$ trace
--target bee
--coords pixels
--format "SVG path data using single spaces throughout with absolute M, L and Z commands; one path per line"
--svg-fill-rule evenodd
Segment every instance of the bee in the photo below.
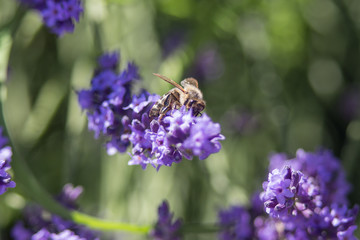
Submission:
M 165 94 L 154 104 L 149 113 L 149 118 L 159 117 L 159 122 L 163 119 L 168 111 L 178 109 L 182 106 L 184 106 L 188 109 L 192 109 L 193 116 L 198 116 L 204 109 L 206 105 L 205 101 L 203 99 L 203 95 L 198 86 L 198 81 L 193 78 L 187 78 L 181 81 L 181 86 L 174 81 L 162 75 L 156 73 L 152 73 L 156 76 L 171 84 L 176 87 Z

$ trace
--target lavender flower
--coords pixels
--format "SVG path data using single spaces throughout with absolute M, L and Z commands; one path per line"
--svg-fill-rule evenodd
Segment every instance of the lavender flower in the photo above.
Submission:
M 285 154 L 276 154 L 271 157 L 270 162 L 270 169 L 273 169 L 269 176 L 267 181 L 263 184 L 264 191 L 261 195 L 266 211 L 280 229 L 279 236 L 283 236 L 287 239 L 356 239 L 353 234 L 356 228 L 355 221 L 358 210 L 357 206 L 350 210 L 347 208 L 346 194 L 349 189 L 349 184 L 346 182 L 343 170 L 337 160 L 330 151 L 324 150 L 317 151 L 316 153 L 307 153 L 301 149 L 297 151 L 296 159 L 288 160 Z M 273 167 L 280 167 L 286 165 L 280 170 Z M 301 171 L 294 170 L 299 168 Z M 337 189 L 339 186 L 342 190 Z
M 326 150 L 320 150 L 314 153 L 308 153 L 299 149 L 296 158 L 289 160 L 285 154 L 273 154 L 270 159 L 270 172 L 267 180 L 263 184 L 263 192 L 254 196 L 249 207 L 234 206 L 228 209 L 219 212 L 219 225 L 222 229 L 219 238 L 228 240 L 249 239 L 287 239 L 291 240 L 304 239 L 358 239 L 353 235 L 357 227 L 355 223 L 359 208 L 358 205 L 351 209 L 346 204 L 346 199 L 343 193 L 348 191 L 349 186 L 344 177 L 343 170 L 331 152 Z M 345 187 L 343 191 L 334 188 L 334 186 Z M 319 166 L 319 164 L 327 164 L 327 166 Z M 338 196 L 338 200 L 333 196 Z
M 14 240 L 27 240 L 31 239 L 36 240 L 41 240 L 45 239 L 54 240 L 92 240 L 99 239 L 95 232 L 71 221 L 62 219 L 61 217 L 47 212 L 41 207 L 37 205 L 30 206 L 27 206 L 24 211 L 24 216 L 23 220 L 16 223 L 11 232 L 11 235 Z M 71 184 L 65 185 L 61 194 L 56 199 L 64 206 L 70 209 L 77 209 L 75 201 L 80 195 L 82 191 L 81 187 L 74 188 Z
M 270 165 L 269 169 L 270 171 L 276 168 L 281 168 L 286 165 L 291 166 L 293 170 L 298 170 L 307 176 L 308 180 L 313 182 L 317 186 L 321 200 L 323 206 L 333 204 L 331 203 L 347 204 L 347 195 L 350 190 L 350 186 L 346 180 L 345 173 L 338 159 L 334 156 L 330 150 L 320 149 L 314 153 L 306 152 L 302 149 L 296 151 L 296 158 L 288 160 L 287 156 L 283 153 L 275 154 L 270 157 Z
M 0 128 L 0 195 L 1 195 L 6 192 L 8 188 L 13 188 L 16 186 L 15 182 L 11 180 L 11 176 L 7 171 L 11 168 L 10 163 L 11 163 L 12 151 L 10 146 L 6 146 L 4 145 L 8 142 L 7 138 L 3 136 L 3 130 L 4 129 Z
M 83 10 L 82 4 L 80 0 L 18 0 L 26 5 L 38 11 L 42 17 L 45 25 L 54 33 L 60 36 L 67 32 L 73 32 L 74 28 L 74 21 L 78 22 Z
M 152 120 L 149 128 L 145 129 L 144 142 L 140 148 L 133 148 L 133 155 L 144 156 L 147 162 L 158 166 L 170 166 L 174 163 L 181 161 L 183 156 L 190 160 L 195 156 L 197 156 L 202 160 L 206 158 L 211 154 L 219 151 L 221 147 L 219 140 L 223 140 L 224 138 L 220 133 L 220 125 L 212 122 L 210 118 L 205 113 L 200 117 L 194 117 L 191 112 L 182 107 L 178 110 L 175 110 L 160 123 L 156 119 Z M 144 144 L 151 144 L 150 149 Z M 143 123 L 143 127 L 147 124 Z
M 151 231 L 150 235 L 153 239 L 158 240 L 178 240 L 182 239 L 179 231 L 182 225 L 182 223 L 180 219 L 173 221 L 173 215 L 169 210 L 169 206 L 167 202 L 163 201 L 161 205 L 159 206 L 158 211 L 158 220 L 156 224 L 154 229 Z
M 238 240 L 253 239 L 252 225 L 251 221 L 251 217 L 249 213 L 245 208 L 238 206 L 233 206 L 226 210 L 222 210 L 218 212 L 219 225 L 222 229 L 219 235 L 219 239 L 224 240 Z
M 158 101 L 160 97 L 143 90 L 137 95 L 133 94 L 132 83 L 139 79 L 136 66 L 129 63 L 127 69 L 119 73 L 115 70 L 119 60 L 119 53 L 108 53 L 99 58 L 99 65 L 91 82 L 91 89 L 77 91 L 80 107 L 87 112 L 89 122 L 88 128 L 94 132 L 96 137 L 103 135 L 108 137 L 107 148 L 108 154 L 123 153 L 131 146 L 129 165 L 141 165 L 144 169 L 149 164 L 158 169 L 162 166 L 170 166 L 181 161 L 183 157 L 191 160 L 195 155 L 202 160 L 219 151 L 221 147 L 219 141 L 225 138 L 220 133 L 220 124 L 212 122 L 210 118 L 205 114 L 200 117 L 195 117 L 183 107 L 181 109 L 172 111 L 160 122 L 157 117 L 153 119 L 149 119 L 149 112 L 154 103 Z

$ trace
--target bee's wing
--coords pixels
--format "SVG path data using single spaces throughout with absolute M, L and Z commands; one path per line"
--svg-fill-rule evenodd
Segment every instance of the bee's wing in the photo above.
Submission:
M 152 74 L 162 79 L 171 84 L 183 92 L 186 93 L 186 90 L 177 83 L 174 81 L 160 74 L 154 73 Z

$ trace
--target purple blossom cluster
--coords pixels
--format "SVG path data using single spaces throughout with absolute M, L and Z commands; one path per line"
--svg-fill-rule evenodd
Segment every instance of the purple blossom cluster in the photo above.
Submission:
M 331 203 L 348 204 L 347 195 L 351 188 L 345 177 L 345 172 L 342 167 L 339 160 L 336 158 L 330 150 L 320 149 L 313 153 L 311 152 L 305 152 L 302 148 L 296 151 L 296 157 L 293 159 L 288 159 L 284 153 L 274 154 L 270 157 L 270 161 L 269 170 L 271 171 L 276 168 L 280 169 L 286 166 L 290 166 L 293 170 L 300 171 L 305 174 L 308 180 L 306 181 L 314 183 L 312 185 L 317 187 L 321 199 L 321 203 L 323 206 L 333 204 Z
M 163 165 L 170 166 L 174 163 L 178 163 L 184 157 L 190 160 L 196 155 L 201 160 L 206 159 L 210 154 L 218 152 L 221 148 L 219 141 L 225 139 L 220 133 L 220 124 L 212 122 L 210 118 L 205 113 L 200 117 L 194 117 L 191 112 L 182 107 L 178 110 L 175 110 L 161 122 L 154 118 L 151 123 L 147 117 L 147 113 L 143 117 L 142 122 L 133 121 L 131 126 L 132 130 L 130 138 L 133 144 L 132 155 L 132 159 L 128 164 L 141 164 L 144 168 L 148 162 L 155 167 L 159 167 Z
M 7 144 L 8 140 L 7 138 L 3 136 L 3 130 L 4 129 L 0 128 L 0 195 L 4 194 L 6 192 L 8 188 L 14 188 L 16 185 L 14 181 L 12 181 L 11 175 L 7 171 L 11 168 L 10 163 L 11 163 L 12 151 L 10 146 L 4 146 Z
M 173 221 L 173 215 L 174 214 L 170 213 L 169 206 L 169 204 L 165 201 L 164 200 L 158 208 L 158 220 L 154 228 L 150 233 L 150 235 L 153 239 L 158 240 L 180 240 L 181 236 L 179 231 L 182 226 L 182 221 L 179 219 Z
M 23 215 L 23 220 L 16 223 L 11 232 L 12 239 L 17 240 L 94 240 L 99 240 L 97 233 L 85 227 L 68 220 L 65 220 L 59 216 L 54 214 L 51 214 L 38 205 L 32 205 L 25 207 Z M 74 187 L 70 184 L 64 185 L 64 188 L 60 195 L 56 197 L 57 201 L 64 206 L 70 209 L 77 209 L 77 206 L 75 202 L 82 192 L 82 187 Z
M 91 89 L 77 91 L 80 107 L 87 112 L 89 130 L 94 131 L 96 138 L 102 135 L 109 139 L 106 145 L 108 154 L 123 153 L 131 146 L 129 165 L 141 165 L 144 169 L 149 164 L 158 169 L 162 166 L 170 166 L 181 161 L 183 157 L 190 160 L 195 156 L 202 160 L 206 158 L 211 154 L 218 152 L 221 148 L 219 141 L 225 138 L 220 133 L 220 125 L 213 122 L 205 113 L 200 117 L 193 116 L 190 108 L 189 112 L 185 107 L 169 112 L 161 122 L 158 118 L 149 118 L 149 112 L 154 103 L 158 101 L 160 97 L 143 90 L 137 95 L 133 93 L 132 85 L 139 77 L 136 66 L 132 64 L 128 64 L 127 68 L 118 74 L 116 70 L 119 63 L 119 53 L 109 53 L 101 56 L 98 62 L 99 66 L 91 81 Z
M 78 22 L 83 10 L 82 2 L 79 0 L 19 0 L 24 4 L 38 11 L 41 15 L 43 19 L 44 24 L 54 33 L 60 36 L 67 32 L 73 32 L 74 28 L 74 21 Z
M 270 172 L 268 176 L 268 180 L 263 183 L 263 191 L 254 198 L 249 209 L 238 207 L 233 207 L 226 211 L 222 210 L 219 215 L 219 224 L 223 229 L 219 239 L 226 240 L 243 239 L 358 239 L 353 235 L 356 228 L 355 222 L 358 211 L 358 205 L 352 209 L 348 209 L 346 195 L 351 187 L 346 181 L 344 172 L 339 162 L 329 150 L 322 150 L 312 153 L 299 149 L 294 159 L 288 160 L 285 154 L 273 154 L 270 159 Z M 263 209 L 259 206 L 261 201 Z M 242 225 L 242 228 L 236 227 Z

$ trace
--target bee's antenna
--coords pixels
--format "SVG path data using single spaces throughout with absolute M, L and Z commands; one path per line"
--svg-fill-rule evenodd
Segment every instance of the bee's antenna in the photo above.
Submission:
M 182 92 L 187 93 L 186 90 L 177 83 L 171 79 L 168 78 L 162 75 L 157 73 L 154 73 L 152 74 L 160 78 L 176 87 L 182 91 Z

